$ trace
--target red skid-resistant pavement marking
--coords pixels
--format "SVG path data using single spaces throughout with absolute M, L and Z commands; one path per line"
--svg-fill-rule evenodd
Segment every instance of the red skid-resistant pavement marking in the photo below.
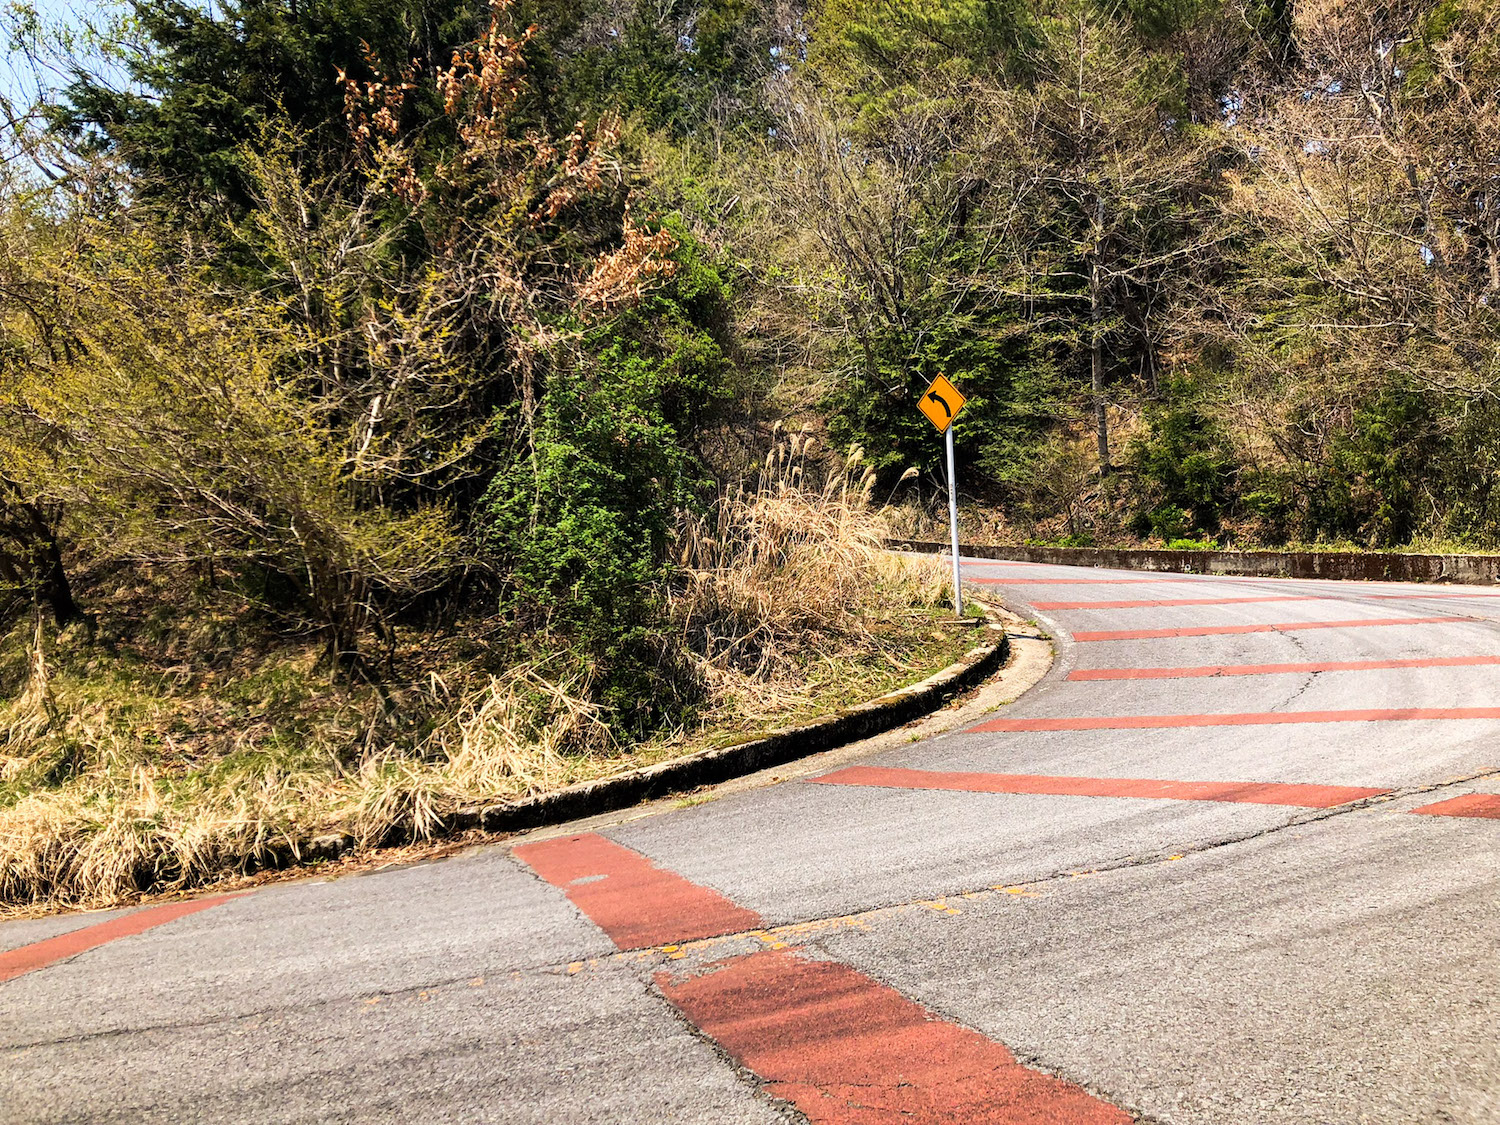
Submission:
M 1134 1117 L 1069 1082 L 1023 1066 L 1006 1047 L 974 1031 L 942 1019 L 892 989 L 839 962 L 808 960 L 788 950 L 768 950 L 740 957 L 680 981 L 659 973 L 656 981 L 668 999 L 739 1062 L 766 1080 L 768 1092 L 791 1102 L 816 1125 L 886 1125 L 895 1121 L 940 1125 L 1128 1125 Z
M 1315 595 L 1281 595 L 1269 596 L 1218 598 L 1195 598 L 1152 600 L 1081 601 L 1063 602 L 1031 602 L 1033 609 L 1044 610 L 1116 609 L 1173 607 L 1182 606 L 1208 606 L 1325 600 L 1325 596 Z
M 91 926 L 86 927 L 9 951 L 0 953 L 0 982 L 4 982 L 123 937 L 131 936 L 191 914 L 226 902 L 239 895 L 221 895 L 213 897 L 147 908 Z
M 1466 708 L 1408 708 L 1250 713 L 1200 714 L 1014 719 L 993 720 L 969 729 L 979 732 L 1069 731 L 1183 728 L 1276 725 L 1312 723 L 1361 722 L 1425 720 L 1483 720 L 1500 719 L 1500 707 L 1470 707 Z
M 1383 600 L 1464 599 L 1471 598 L 1477 599 L 1494 598 L 1500 597 L 1500 592 L 1466 591 L 1454 591 L 1441 593 L 1374 593 L 1362 595 L 1368 598 Z
M 1288 783 L 1206 782 L 932 771 L 858 766 L 846 768 L 811 780 L 818 783 L 878 787 L 1011 794 L 1135 798 L 1279 805 L 1313 808 L 1329 808 L 1389 793 L 1388 789 Z
M 1417 814 L 1471 818 L 1500 819 L 1500 795 L 1479 793 L 1473 793 L 1460 796 L 1410 810 Z
M 1247 665 L 1216 665 L 1181 667 L 1104 668 L 1074 670 L 1067 678 L 1071 681 L 1167 679 L 1328 672 L 1500 665 L 1500 656 L 1449 657 L 1346 661 L 1333 661 Z
M 815 1125 L 887 1125 L 897 1120 L 918 1125 L 1128 1125 L 1133 1117 L 1067 1082 L 1020 1065 L 1005 1046 L 931 1014 L 896 991 L 841 963 L 806 961 L 793 949 L 776 949 L 730 958 L 683 980 L 659 973 L 656 981 L 666 997 L 740 1063 L 767 1081 L 770 1092 L 794 1103 Z M 622 950 L 763 928 L 759 916 L 599 835 L 590 833 L 517 846 L 512 853 L 568 895 Z
M 591 833 L 520 845 L 513 853 L 549 882 L 563 889 L 570 900 L 604 931 L 623 950 L 698 939 L 760 928 L 764 924 L 758 915 L 731 902 L 717 892 L 691 882 L 676 873 L 655 866 L 649 859 L 598 834 Z
M 1175 576 L 1156 578 L 1031 578 L 1023 576 L 1003 577 L 975 576 L 964 580 L 975 583 L 997 585 L 1110 585 L 1153 584 L 1189 581 L 1198 581 L 1198 579 Z
M 1439 617 L 1417 617 L 1238 625 L 1075 632 L 1071 638 L 1076 642 L 1086 642 L 1245 634 L 1269 632 L 1287 632 L 1318 629 L 1332 629 L 1451 623 L 1473 623 L 1474 619 L 1466 617 L 1443 616 Z

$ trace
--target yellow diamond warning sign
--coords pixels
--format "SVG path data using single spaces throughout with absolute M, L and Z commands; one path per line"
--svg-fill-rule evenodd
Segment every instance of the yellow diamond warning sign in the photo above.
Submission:
M 938 375 L 927 388 L 919 403 L 919 408 L 940 433 L 945 432 L 956 418 L 965 403 L 966 399 L 944 375 Z

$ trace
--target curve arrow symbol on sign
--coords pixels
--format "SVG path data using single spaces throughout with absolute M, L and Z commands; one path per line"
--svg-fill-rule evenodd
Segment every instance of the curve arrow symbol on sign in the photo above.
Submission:
M 941 405 L 945 413 L 950 420 L 954 416 L 946 400 L 934 392 L 929 392 L 927 397 Z

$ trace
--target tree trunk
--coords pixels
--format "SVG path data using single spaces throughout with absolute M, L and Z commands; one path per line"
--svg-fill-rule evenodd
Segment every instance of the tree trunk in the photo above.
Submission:
M 0 550 L 0 626 L 8 624 L 11 617 L 25 605 L 27 600 L 24 595 L 24 583 L 16 561 Z
M 9 514 L 0 525 L 0 532 L 17 545 L 0 570 L 0 580 L 15 588 L 29 591 L 32 597 L 47 604 L 57 625 L 62 627 L 82 621 L 92 634 L 93 618 L 83 610 L 74 596 L 53 524 L 41 506 L 22 497 L 19 487 L 1 477 L 0 483 L 10 495 L 7 505 Z
M 49 533 L 40 546 L 38 595 L 50 607 L 55 622 L 59 628 L 76 623 L 83 623 L 92 635 L 94 620 L 76 601 L 57 540 Z

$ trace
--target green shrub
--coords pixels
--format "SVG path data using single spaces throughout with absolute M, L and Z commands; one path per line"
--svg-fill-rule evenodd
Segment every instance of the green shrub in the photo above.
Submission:
M 1191 518 L 1183 508 L 1168 503 L 1151 512 L 1148 517 L 1151 533 L 1164 540 L 1178 540 L 1186 537 L 1191 529 Z
M 1134 474 L 1137 510 L 1131 526 L 1139 534 L 1153 534 L 1165 540 L 1187 537 L 1196 532 L 1216 532 L 1235 499 L 1238 467 L 1220 425 L 1193 400 L 1191 387 L 1180 381 L 1167 388 L 1167 401 L 1146 411 L 1146 431 L 1130 442 L 1125 461 Z
M 676 714 L 692 695 L 666 632 L 662 587 L 668 541 L 678 509 L 694 504 L 703 491 L 702 472 L 692 444 L 704 410 L 721 392 L 730 364 L 717 334 L 726 292 L 716 271 L 686 235 L 680 232 L 673 281 L 607 322 L 587 329 L 548 379 L 531 424 L 534 438 L 492 482 L 479 506 L 475 530 L 483 552 L 503 576 L 503 609 L 517 619 L 555 634 L 582 651 L 593 665 L 601 700 L 629 728 L 642 729 Z M 517 406 L 504 419 L 513 424 Z

